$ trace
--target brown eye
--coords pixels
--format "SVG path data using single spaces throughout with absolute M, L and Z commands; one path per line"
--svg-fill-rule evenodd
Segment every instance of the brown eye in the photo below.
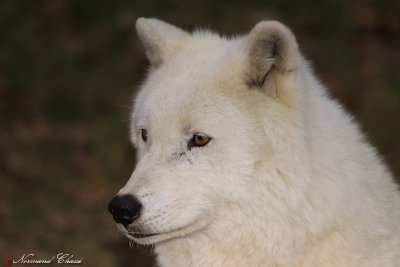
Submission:
M 192 138 L 189 142 L 188 144 L 188 148 L 189 150 L 193 147 L 202 147 L 208 144 L 208 143 L 212 138 L 204 134 L 199 133 L 195 133 Z
M 147 130 L 145 129 L 141 129 L 141 136 L 143 141 L 146 142 L 147 142 Z

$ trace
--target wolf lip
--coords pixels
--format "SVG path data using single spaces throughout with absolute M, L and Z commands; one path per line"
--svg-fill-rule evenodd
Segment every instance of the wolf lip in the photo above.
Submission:
M 150 237 L 158 235 L 157 233 L 141 233 L 133 232 L 129 232 L 129 235 L 132 236 L 132 237 L 137 239 Z

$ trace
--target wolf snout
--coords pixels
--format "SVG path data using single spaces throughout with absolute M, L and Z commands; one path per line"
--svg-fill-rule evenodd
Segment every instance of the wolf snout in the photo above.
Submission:
M 113 216 L 114 220 L 118 223 L 122 224 L 125 228 L 135 220 L 139 217 L 142 208 L 142 204 L 135 197 L 131 195 L 116 195 L 110 202 L 108 206 L 108 210 Z

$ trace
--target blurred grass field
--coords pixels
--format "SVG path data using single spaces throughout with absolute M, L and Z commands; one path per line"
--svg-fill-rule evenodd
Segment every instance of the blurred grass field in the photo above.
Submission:
M 261 19 L 277 19 L 287 24 L 295 33 L 301 48 L 307 58 L 311 60 L 318 76 L 330 90 L 360 122 L 369 139 L 375 144 L 398 179 L 400 170 L 400 1 L 277 1 L 231 1 L 223 2 L 194 0 L 183 2 L 175 0 L 157 1 L 92 1 L 52 0 L 34 1 L 0 1 L 0 255 L 1 265 L 7 257 L 18 258 L 25 253 L 35 253 L 38 257 L 45 258 L 61 252 L 74 254 L 76 258 L 83 258 L 84 266 L 152 266 L 151 249 L 129 248 L 127 240 L 118 234 L 106 207 L 109 200 L 127 180 L 134 167 L 134 151 L 129 142 L 129 114 L 135 89 L 143 78 L 147 62 L 134 30 L 134 21 L 141 16 L 161 18 L 189 30 L 206 26 L 226 34 L 246 33 Z

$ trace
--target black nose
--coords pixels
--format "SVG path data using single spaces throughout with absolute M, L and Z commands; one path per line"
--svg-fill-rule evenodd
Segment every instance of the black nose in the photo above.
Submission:
M 114 220 L 118 223 L 122 224 L 126 228 L 127 225 L 132 223 L 136 218 L 138 218 L 142 207 L 141 203 L 137 199 L 131 195 L 121 195 L 123 196 L 116 195 L 110 202 L 108 206 L 108 210 L 113 216 Z

